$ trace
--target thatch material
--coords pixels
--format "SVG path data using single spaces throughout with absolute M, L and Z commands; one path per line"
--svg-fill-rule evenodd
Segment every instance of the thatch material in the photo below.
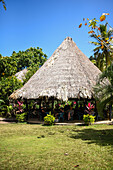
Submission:
M 15 77 L 23 82 L 23 81 L 25 78 L 25 76 L 28 71 L 27 69 L 24 69 L 20 71 L 15 74 Z
M 57 48 L 53 54 L 44 64 L 30 79 L 20 90 L 18 90 L 9 97 L 14 98 L 20 98 L 20 97 L 28 99 L 38 99 L 38 98 L 43 96 L 54 97 L 58 99 L 66 101 L 67 99 L 72 98 L 87 98 L 91 99 L 93 96 L 93 92 L 92 88 L 96 83 L 97 76 L 101 73 L 99 69 L 83 54 L 72 40 L 72 38 L 68 37 L 67 37 L 58 48 Z

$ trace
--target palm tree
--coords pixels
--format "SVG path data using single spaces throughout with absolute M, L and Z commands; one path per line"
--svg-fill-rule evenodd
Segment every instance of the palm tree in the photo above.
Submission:
M 102 71 L 104 72 L 100 75 L 99 80 L 97 84 L 94 88 L 95 94 L 95 96 L 98 102 L 98 107 L 101 113 L 102 111 L 103 113 L 103 110 L 107 104 L 108 104 L 112 105 L 113 103 L 113 61 L 109 67 L 106 67 L 108 68 L 104 71 Z
M 94 57 L 96 61 L 96 66 L 102 71 L 109 66 L 112 60 L 111 53 L 111 52 L 106 46 L 106 42 L 109 47 L 110 45 L 110 40 L 113 34 L 113 29 L 111 29 L 107 30 L 107 23 L 104 25 L 100 25 L 98 34 L 99 35 L 93 34 L 90 36 L 94 38 L 98 41 L 94 42 L 93 41 L 89 42 L 97 46 L 93 51 L 94 51 Z M 103 43 L 104 41 L 105 43 L 105 44 Z M 100 32 L 100 36 L 99 34 Z M 100 37 L 102 38 L 99 38 Z
M 90 62 L 91 60 L 95 66 L 96 65 L 103 73 L 103 71 L 105 68 L 105 59 L 103 57 L 103 53 L 101 53 L 97 51 L 98 52 L 94 53 L 94 56 L 90 56 L 89 60 L 90 58 Z

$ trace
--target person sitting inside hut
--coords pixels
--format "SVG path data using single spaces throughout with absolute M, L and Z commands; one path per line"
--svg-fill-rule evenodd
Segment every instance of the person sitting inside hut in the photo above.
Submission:
M 64 121 L 64 109 L 62 108 L 60 108 L 59 117 L 59 121 L 61 121 L 59 122 Z
M 55 122 L 59 122 L 58 115 L 59 115 L 58 110 L 54 109 L 53 112 L 55 118 Z
M 45 109 L 43 107 L 41 108 L 42 120 L 44 120 L 44 117 L 47 115 Z
M 59 108 L 61 109 L 56 113 L 55 114 L 55 120 L 56 122 L 60 122 L 64 121 L 64 112 L 63 108 Z
M 68 121 L 71 120 L 73 120 L 74 110 L 72 110 L 72 106 L 70 106 L 70 109 L 68 111 Z

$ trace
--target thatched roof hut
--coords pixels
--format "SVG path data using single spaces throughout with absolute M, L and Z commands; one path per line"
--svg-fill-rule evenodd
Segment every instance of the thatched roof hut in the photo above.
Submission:
M 15 77 L 23 82 L 23 81 L 25 78 L 25 76 L 28 71 L 27 69 L 24 69 L 20 71 L 15 74 Z
M 75 98 L 92 99 L 93 95 L 93 87 L 96 83 L 97 78 L 100 73 L 101 73 L 99 69 L 83 54 L 72 39 L 73 38 L 67 37 L 58 48 L 57 48 L 53 54 L 44 64 L 29 80 L 22 88 L 13 93 L 10 97 L 14 99 L 18 98 L 31 99 L 37 99 L 41 97 L 47 96 L 48 98 L 53 97 L 57 99 L 65 101 L 71 98 Z

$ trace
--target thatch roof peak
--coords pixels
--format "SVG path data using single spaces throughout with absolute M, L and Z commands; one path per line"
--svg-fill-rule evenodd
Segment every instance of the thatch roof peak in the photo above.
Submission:
M 65 100 L 69 99 L 70 98 L 81 98 L 79 97 L 86 98 L 90 98 L 90 100 L 93 96 L 93 92 L 92 88 L 96 83 L 97 76 L 101 73 L 99 69 L 81 52 L 71 37 L 67 37 L 62 43 L 55 51 L 53 54 L 44 64 L 30 79 L 21 89 L 11 95 L 12 98 L 18 98 L 20 97 L 30 99 L 36 99 L 43 96 L 54 97 L 58 99 Z
M 72 38 L 71 37 L 67 37 L 63 40 L 68 40 L 72 41 Z

